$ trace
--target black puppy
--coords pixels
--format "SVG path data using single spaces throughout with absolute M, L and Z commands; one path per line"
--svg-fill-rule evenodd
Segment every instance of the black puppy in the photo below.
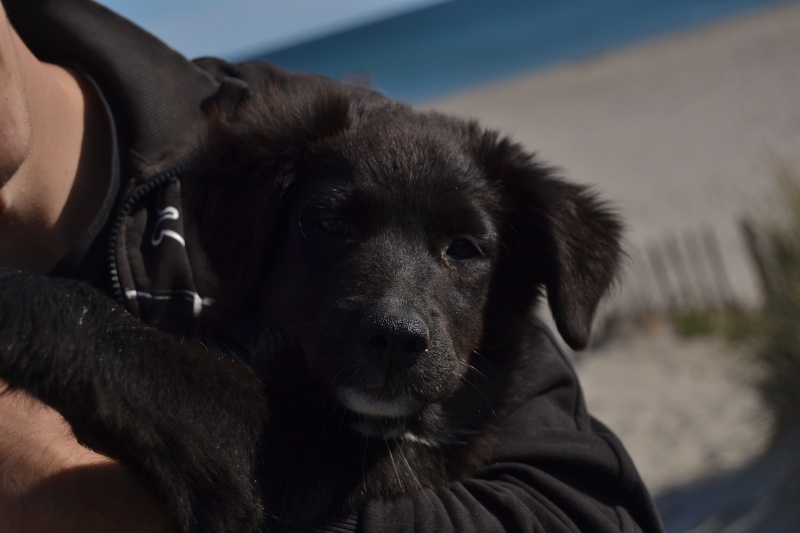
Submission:
M 82 441 L 135 467 L 163 494 L 184 531 L 256 531 L 266 522 L 275 529 L 332 511 L 356 508 L 366 499 L 394 496 L 468 476 L 493 457 L 493 426 L 520 400 L 525 373 L 536 372 L 526 347 L 532 334 L 526 316 L 544 288 L 562 338 L 577 349 L 586 345 L 595 308 L 615 274 L 620 254 L 618 221 L 584 188 L 561 181 L 515 144 L 472 123 L 433 113 L 420 113 L 369 92 L 315 78 L 285 74 L 235 111 L 220 112 L 186 193 L 190 222 L 202 238 L 204 251 L 220 282 L 213 318 L 204 325 L 206 339 L 248 362 L 249 368 L 218 357 L 199 344 L 183 342 L 141 324 L 92 291 L 77 284 L 7 273 L 0 280 L 4 303 L 0 311 L 0 377 L 31 392 L 62 412 Z

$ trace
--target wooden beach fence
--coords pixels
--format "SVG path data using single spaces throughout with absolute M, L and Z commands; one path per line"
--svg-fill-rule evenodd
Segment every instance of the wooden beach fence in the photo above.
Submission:
M 710 227 L 677 235 L 672 235 L 646 246 L 629 250 L 629 257 L 621 284 L 611 295 L 600 313 L 599 322 L 640 321 L 670 313 L 682 313 L 696 311 L 719 310 L 737 311 L 743 307 L 742 299 L 735 291 L 730 279 L 716 233 Z M 745 230 L 742 237 L 747 238 Z

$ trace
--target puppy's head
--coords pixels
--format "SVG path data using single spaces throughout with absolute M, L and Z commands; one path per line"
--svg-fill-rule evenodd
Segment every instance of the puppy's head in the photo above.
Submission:
M 369 434 L 390 421 L 407 418 L 448 397 L 459 386 L 486 334 L 514 334 L 512 325 L 525 316 L 544 287 L 561 336 L 575 349 L 586 345 L 595 308 L 614 275 L 620 251 L 618 222 L 583 188 L 563 182 L 516 145 L 470 123 L 439 115 L 413 112 L 410 108 L 366 93 L 319 90 L 285 90 L 266 94 L 237 112 L 237 120 L 219 120 L 207 169 L 193 189 L 191 201 L 202 215 L 207 251 L 220 276 L 222 315 L 261 315 L 279 329 L 295 357 L 302 358 L 309 374 L 345 408 L 362 416 L 361 431 Z

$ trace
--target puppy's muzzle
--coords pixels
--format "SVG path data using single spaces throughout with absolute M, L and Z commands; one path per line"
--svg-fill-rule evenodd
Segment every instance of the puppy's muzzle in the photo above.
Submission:
M 380 312 L 367 315 L 363 321 L 360 329 L 361 339 L 368 357 L 375 365 L 388 382 L 393 375 L 414 365 L 420 355 L 428 349 L 430 338 L 429 330 L 422 318 L 415 311 L 398 310 L 390 312 Z

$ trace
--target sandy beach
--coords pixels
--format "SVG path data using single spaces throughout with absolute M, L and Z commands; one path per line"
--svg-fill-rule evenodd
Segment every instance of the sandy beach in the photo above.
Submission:
M 770 211 L 775 201 L 776 166 L 785 165 L 800 173 L 800 2 L 795 1 L 742 17 L 653 40 L 546 71 L 540 71 L 431 102 L 424 106 L 476 119 L 538 152 L 542 159 L 563 169 L 571 179 L 592 185 L 617 205 L 628 226 L 627 240 L 633 257 L 655 240 L 709 230 L 717 237 L 728 277 L 739 302 L 757 306 L 760 293 L 750 264 L 745 255 L 738 223 L 742 216 Z M 753 373 L 744 354 L 716 339 L 681 340 L 664 325 L 653 330 L 635 332 L 575 358 L 590 409 L 622 437 L 662 509 L 668 531 L 800 531 L 800 515 L 769 511 L 774 518 L 766 530 L 764 494 L 756 489 L 773 482 L 762 466 L 769 421 L 751 385 Z M 762 469 L 749 477 L 741 473 L 755 465 Z M 623 284 L 637 283 L 635 267 Z M 797 453 L 788 452 L 800 464 Z

